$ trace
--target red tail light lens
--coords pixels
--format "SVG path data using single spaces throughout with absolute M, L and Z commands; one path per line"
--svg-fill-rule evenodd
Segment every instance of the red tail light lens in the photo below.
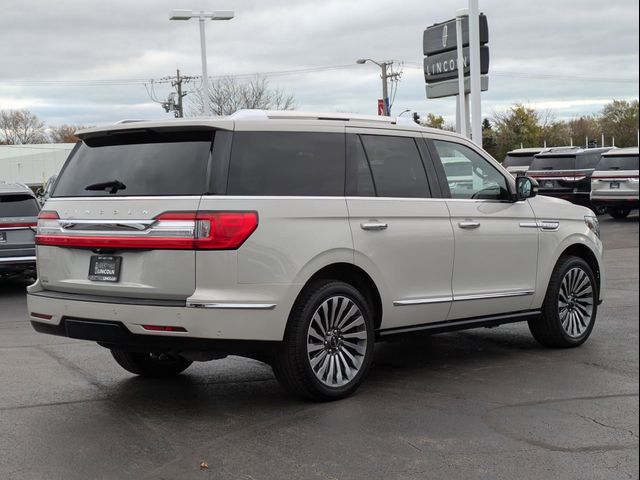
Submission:
M 154 223 L 145 231 L 128 233 L 101 231 L 99 235 L 94 231 L 67 231 L 61 225 L 57 212 L 46 212 L 46 217 L 40 218 L 36 244 L 41 245 L 87 248 L 185 250 L 230 250 L 239 248 L 258 226 L 258 217 L 256 212 L 167 212 L 157 216 Z
M 215 212 L 213 213 L 199 213 L 197 216 L 197 225 L 195 243 L 196 249 L 236 249 L 240 247 L 253 232 L 257 228 L 258 222 L 257 212 Z

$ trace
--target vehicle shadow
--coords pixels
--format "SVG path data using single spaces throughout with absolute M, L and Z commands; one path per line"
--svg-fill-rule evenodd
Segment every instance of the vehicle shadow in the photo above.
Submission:
M 35 278 L 30 277 L 22 275 L 0 275 L 0 297 L 7 295 L 7 296 L 11 295 L 12 296 L 22 293 L 26 293 L 26 287 L 34 282 Z

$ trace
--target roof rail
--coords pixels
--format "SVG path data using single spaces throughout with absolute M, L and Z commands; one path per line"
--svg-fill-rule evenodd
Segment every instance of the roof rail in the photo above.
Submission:
M 413 120 L 408 117 L 394 117 L 367 115 L 336 112 L 315 112 L 293 111 L 282 111 L 251 109 L 244 109 L 236 111 L 229 117 L 234 120 L 325 120 L 348 121 L 360 121 L 390 124 L 401 124 L 417 126 Z
M 139 122 L 143 122 L 147 120 L 143 119 L 122 119 L 124 120 L 120 120 L 114 123 L 114 125 L 125 124 Z

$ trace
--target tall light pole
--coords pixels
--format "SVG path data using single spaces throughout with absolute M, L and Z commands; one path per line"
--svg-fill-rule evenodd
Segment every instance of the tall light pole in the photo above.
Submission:
M 356 60 L 356 64 L 365 64 L 366 62 L 370 62 L 376 64 L 381 68 L 382 88 L 383 101 L 384 109 L 384 113 L 386 116 L 390 116 L 390 106 L 388 94 L 388 89 L 387 80 L 388 76 L 387 67 L 390 67 L 393 63 L 392 61 L 382 62 L 378 62 L 374 60 L 367 58 L 368 59 L 363 58 Z
M 203 103 L 203 116 L 210 116 L 210 108 L 208 94 L 208 83 L 207 60 L 206 51 L 205 28 L 205 20 L 231 20 L 234 16 L 234 11 L 222 11 L 204 12 L 206 11 L 195 12 L 191 10 L 172 10 L 169 15 L 171 20 L 189 20 L 196 17 L 199 21 L 201 48 L 202 76 L 202 92 L 201 92 Z

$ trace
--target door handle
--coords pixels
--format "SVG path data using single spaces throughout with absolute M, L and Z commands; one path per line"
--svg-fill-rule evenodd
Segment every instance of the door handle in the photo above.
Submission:
M 475 229 L 479 227 L 480 227 L 480 222 L 472 221 L 462 221 L 458 223 L 459 227 L 463 229 Z
M 361 223 L 360 225 L 363 230 L 382 230 L 387 229 L 388 225 L 387 223 L 375 222 L 364 222 L 366 223 Z

